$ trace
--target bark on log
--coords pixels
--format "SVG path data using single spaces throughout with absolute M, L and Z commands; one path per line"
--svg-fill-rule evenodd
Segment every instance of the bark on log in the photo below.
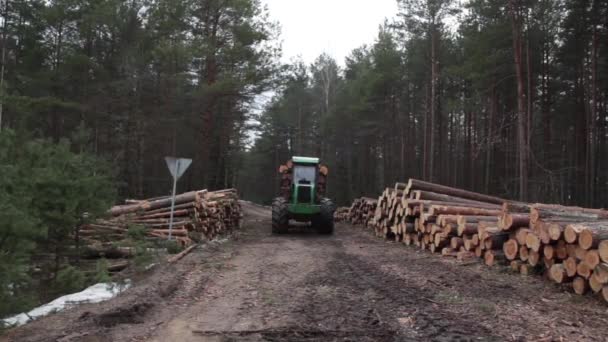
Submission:
M 497 204 L 502 205 L 506 200 L 497 197 L 491 196 L 455 188 L 418 180 L 414 179 L 410 179 L 407 186 L 405 191 L 409 194 L 412 191 L 417 190 L 421 190 L 444 194 L 477 201 Z

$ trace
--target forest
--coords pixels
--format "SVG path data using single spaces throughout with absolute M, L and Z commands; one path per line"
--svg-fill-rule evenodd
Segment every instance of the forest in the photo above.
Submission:
M 608 206 L 608 3 L 604 1 L 432 1 L 400 0 L 399 19 L 381 26 L 376 40 L 353 51 L 343 65 L 324 54 L 313 65 L 293 64 L 284 73 L 282 86 L 259 119 L 259 137 L 244 159 L 247 172 L 239 185 L 245 195 L 262 202 L 272 197 L 274 180 L 267 176 L 270 169 L 293 154 L 319 155 L 330 167 L 328 191 L 342 205 L 359 196 L 377 194 L 384 186 L 413 177 L 513 199 L 601 207 Z
M 259 0 L 51 0 L 5 0 L 0 3 L 0 171 L 0 314 L 10 313 L 84 284 L 83 275 L 69 266 L 69 237 L 75 225 L 102 213 L 119 199 L 166 195 L 171 189 L 171 179 L 162 158 L 169 155 L 192 158 L 194 162 L 179 184 L 180 190 L 238 188 L 243 199 L 268 204 L 278 191 L 278 166 L 294 155 L 318 156 L 330 168 L 328 195 L 344 205 L 356 197 L 378 194 L 388 183 L 416 178 L 508 198 L 595 207 L 608 207 L 608 2 L 600 0 L 468 0 L 398 0 L 399 14 L 379 27 L 376 40 L 353 50 L 344 62 L 322 53 L 312 65 L 298 59 L 288 64 L 281 63 L 281 29 Z M 31 260 L 51 254 L 43 273 L 32 276 Z M 41 284 L 49 291 L 32 295 L 32 289 Z

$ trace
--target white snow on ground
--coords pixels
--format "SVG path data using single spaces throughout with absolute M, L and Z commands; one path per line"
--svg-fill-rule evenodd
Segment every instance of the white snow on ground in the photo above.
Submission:
M 75 305 L 87 303 L 98 303 L 112 298 L 130 287 L 130 281 L 123 284 L 113 283 L 101 283 L 91 286 L 80 292 L 60 297 L 51 302 L 34 309 L 26 313 L 22 313 L 5 319 L 0 320 L 6 326 L 17 326 L 22 325 L 30 321 L 47 315 L 51 313 L 60 311 Z

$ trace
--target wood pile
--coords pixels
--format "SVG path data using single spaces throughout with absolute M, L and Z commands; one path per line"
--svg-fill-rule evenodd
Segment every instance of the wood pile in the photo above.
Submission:
M 237 192 L 234 188 L 217 191 L 208 191 L 204 190 L 187 192 L 176 196 L 172 232 L 172 238 L 185 247 L 201 241 L 213 239 L 217 236 L 231 231 L 240 226 L 241 212 Z M 82 226 L 77 230 L 78 239 L 91 246 L 107 246 L 109 242 L 114 245 L 127 238 L 129 229 L 138 226 L 144 228 L 147 240 L 167 240 L 169 233 L 169 223 L 172 198 L 168 196 L 140 200 L 127 200 L 125 204 L 112 207 L 108 213 L 109 218 L 102 219 Z
M 377 209 L 377 200 L 372 198 L 363 197 L 353 201 L 352 205 L 349 209 L 347 217 L 347 221 L 353 224 L 361 224 L 367 226 L 369 226 L 374 223 L 371 222 Z
M 334 221 L 337 222 L 342 222 L 349 221 L 349 219 L 350 207 L 338 207 L 334 213 Z
M 463 260 L 481 258 L 487 266 L 507 265 L 513 270 L 522 274 L 542 274 L 556 282 L 569 284 L 577 294 L 589 292 L 598 293 L 608 302 L 608 210 L 543 204 L 533 204 L 510 201 L 496 197 L 418 180 L 411 179 L 406 183 L 398 183 L 392 188 L 387 188 L 375 202 L 373 217 L 369 218 L 370 208 L 364 208 L 361 198 L 354 201 L 349 214 L 350 221 L 355 224 L 364 224 L 381 237 Z

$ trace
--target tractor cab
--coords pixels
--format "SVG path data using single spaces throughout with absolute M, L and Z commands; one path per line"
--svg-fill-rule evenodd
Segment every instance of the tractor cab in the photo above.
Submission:
M 333 203 L 329 199 L 324 197 L 325 193 L 328 170 L 326 166 L 321 165 L 319 158 L 295 156 L 285 164 L 278 167 L 281 175 L 280 194 L 273 202 L 273 232 L 278 233 L 287 232 L 290 219 L 301 222 L 309 222 L 321 232 L 329 234 L 333 231 Z

